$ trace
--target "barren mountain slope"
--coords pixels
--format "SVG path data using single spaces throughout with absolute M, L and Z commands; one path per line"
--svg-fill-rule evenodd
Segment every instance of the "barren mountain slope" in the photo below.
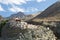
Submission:
M 40 14 L 33 18 L 32 20 L 35 21 L 39 21 L 37 22 L 42 21 L 60 21 L 60 2 L 57 2 L 55 3 L 49 7 Z

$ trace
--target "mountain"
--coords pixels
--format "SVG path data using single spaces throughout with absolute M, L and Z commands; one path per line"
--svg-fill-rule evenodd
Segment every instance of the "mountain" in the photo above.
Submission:
M 26 16 L 23 12 L 19 12 L 15 14 L 13 14 L 8 18 L 14 18 L 19 17 L 17 18 L 22 18 Z
M 34 17 L 35 17 L 41 13 L 43 11 L 40 11 L 31 15 Z
M 32 21 L 38 21 L 36 22 L 43 21 L 60 21 L 60 2 L 57 2 L 55 3 L 49 7 L 41 13 L 32 19 Z
M 43 11 L 32 14 L 26 15 L 25 21 L 27 21 L 35 17 L 41 13 Z

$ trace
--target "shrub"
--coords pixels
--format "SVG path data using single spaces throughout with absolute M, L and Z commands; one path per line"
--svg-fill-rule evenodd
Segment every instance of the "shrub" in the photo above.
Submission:
M 3 27 L 6 23 L 7 22 L 9 21 L 7 20 L 2 20 L 0 23 L 0 38 L 1 36 L 1 31 Z

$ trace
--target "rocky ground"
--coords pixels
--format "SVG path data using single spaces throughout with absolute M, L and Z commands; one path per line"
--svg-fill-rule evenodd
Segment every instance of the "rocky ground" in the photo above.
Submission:
M 49 29 L 49 27 L 45 27 L 41 25 L 35 25 L 29 24 L 25 22 L 16 21 L 14 20 L 10 20 L 10 21 L 6 23 L 6 24 L 2 29 L 2 34 L 1 32 L 2 36 L 1 40 L 56 40 L 56 38 L 52 30 Z

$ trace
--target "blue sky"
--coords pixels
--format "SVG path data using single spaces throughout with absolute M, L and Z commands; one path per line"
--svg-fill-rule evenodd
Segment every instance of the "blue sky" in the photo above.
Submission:
M 11 16 L 9 15 L 22 11 L 20 12 L 24 12 L 26 14 L 30 14 L 34 13 L 45 10 L 47 8 L 51 5 L 57 1 L 59 0 L 0 0 L 0 15 L 4 16 L 2 17 L 6 17 Z

